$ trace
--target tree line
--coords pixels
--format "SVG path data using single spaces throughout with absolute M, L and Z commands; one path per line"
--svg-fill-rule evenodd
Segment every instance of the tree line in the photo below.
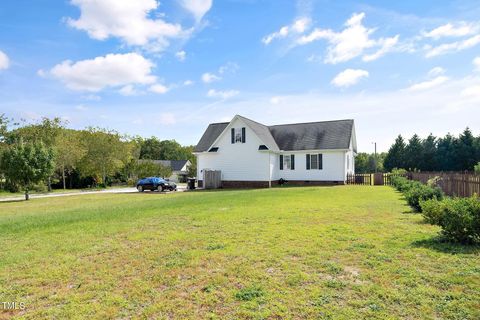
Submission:
M 171 168 L 147 160 L 189 160 L 194 164 L 190 167 L 189 176 L 195 176 L 196 159 L 192 153 L 194 146 L 182 146 L 174 140 L 161 140 L 155 137 L 147 138 L 123 135 L 116 131 L 102 128 L 89 127 L 82 130 L 74 130 L 66 127 L 67 123 L 58 118 L 44 118 L 36 123 L 16 122 L 0 114 L 0 188 L 11 191 L 24 190 L 28 199 L 28 191 L 33 188 L 39 190 L 57 188 L 71 188 L 104 187 L 113 183 L 134 183 L 138 177 L 157 176 L 167 177 L 171 175 Z
M 422 138 L 415 133 L 407 142 L 400 134 L 396 139 L 389 149 L 387 153 L 377 155 L 378 171 L 388 172 L 395 168 L 416 171 L 480 171 L 480 136 L 475 137 L 470 129 L 466 128 L 462 133 L 457 136 L 450 134 L 440 137 L 436 137 L 431 134 L 424 138 Z M 360 153 L 356 159 L 356 168 L 362 170 L 368 168 L 366 172 L 373 172 L 372 167 L 368 163 L 372 163 L 373 155 L 362 155 L 359 160 Z M 367 165 L 363 165 L 363 157 L 367 159 Z M 360 161 L 360 168 L 358 165 Z

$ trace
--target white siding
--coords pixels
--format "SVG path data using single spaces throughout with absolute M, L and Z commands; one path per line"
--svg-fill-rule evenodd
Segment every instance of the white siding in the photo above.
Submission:
M 269 173 L 270 169 L 269 152 L 262 152 L 258 151 L 259 145 L 264 144 L 248 126 L 242 121 L 237 119 L 227 127 L 223 134 L 214 146 L 219 148 L 218 152 L 206 153 L 202 153 L 198 155 L 197 170 L 198 179 L 203 180 L 203 175 L 202 170 L 207 169 L 218 170 L 222 170 L 222 180 L 227 181 L 269 181 Z M 231 136 L 230 131 L 232 127 L 237 128 L 246 127 L 246 143 L 231 143 Z
M 295 170 L 280 170 L 279 165 L 279 155 L 274 155 L 276 159 L 274 166 L 275 166 L 273 178 L 272 180 L 277 180 L 281 178 L 288 180 L 293 180 L 326 181 L 345 181 L 345 151 L 312 151 L 310 152 L 284 152 L 281 154 L 286 155 L 295 154 Z M 319 153 L 323 154 L 323 170 L 316 169 L 306 170 L 306 154 L 313 154 L 315 153 Z

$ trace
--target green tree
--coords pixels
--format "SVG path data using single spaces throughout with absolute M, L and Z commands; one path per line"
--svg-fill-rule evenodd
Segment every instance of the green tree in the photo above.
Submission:
M 139 158 L 141 159 L 162 160 L 166 160 L 168 159 L 163 159 L 161 158 L 162 154 L 161 148 L 162 150 L 161 142 L 158 138 L 154 137 L 151 137 L 140 141 L 140 154 Z
M 355 158 L 355 172 L 358 173 L 368 173 L 369 171 L 369 155 L 368 153 L 360 152 L 362 153 L 358 153 Z
M 26 125 L 17 129 L 13 133 L 13 137 L 17 142 L 20 138 L 25 142 L 35 142 L 40 141 L 44 143 L 47 148 L 52 148 L 55 152 L 56 145 L 55 145 L 57 137 L 63 129 L 65 124 L 66 123 L 57 117 L 51 119 L 43 117 L 40 122 Z M 48 190 L 51 191 L 51 184 L 52 176 L 47 177 Z
M 423 161 L 423 148 L 422 141 L 417 134 L 414 134 L 409 140 L 407 145 L 405 149 L 405 164 L 406 168 L 412 170 L 416 169 L 420 169 L 420 166 Z
M 152 176 L 156 176 L 164 178 L 169 178 L 172 174 L 172 169 L 159 163 L 155 163 L 154 161 L 146 160 L 141 160 L 136 163 L 134 171 L 137 178 L 143 178 Z
M 480 174 L 480 162 L 478 162 L 474 167 L 474 171 L 475 173 Z
M 56 143 L 56 151 L 57 155 L 56 160 L 57 169 L 61 172 L 62 179 L 63 189 L 66 189 L 66 176 L 67 172 L 70 173 L 75 169 L 80 161 L 86 153 L 86 149 L 81 142 L 79 132 L 71 130 L 64 129 L 57 137 Z
M 467 127 L 459 137 L 456 144 L 455 149 L 455 162 L 456 166 L 455 170 L 473 170 L 473 168 L 478 161 L 476 153 L 477 153 L 475 146 L 475 139 L 472 133 L 468 127 Z
M 107 177 L 112 175 L 124 167 L 131 158 L 131 149 L 128 143 L 122 140 L 122 138 L 117 131 L 95 128 L 89 128 L 82 132 L 81 140 L 87 152 L 79 163 L 78 168 L 82 176 L 91 176 L 95 178 L 105 185 L 107 184 Z
M 426 139 L 422 141 L 423 154 L 423 158 L 419 169 L 423 171 L 433 171 L 438 170 L 437 153 L 438 152 L 437 147 L 437 141 L 436 137 L 430 134 Z
M 405 157 L 405 148 L 406 148 L 404 139 L 400 134 L 396 139 L 394 144 L 390 148 L 385 157 L 384 162 L 384 170 L 390 171 L 395 168 L 406 168 Z
M 437 146 L 437 152 L 438 170 L 443 171 L 450 171 L 455 170 L 455 165 L 456 167 L 455 161 L 455 157 L 456 150 L 455 152 L 457 142 L 455 136 L 454 138 L 449 132 L 445 137 L 438 139 Z
M 5 176 L 11 181 L 22 187 L 25 192 L 25 200 L 29 200 L 29 190 L 33 184 L 41 182 L 52 175 L 55 166 L 53 149 L 45 146 L 43 142 L 31 142 L 25 143 L 21 140 L 16 144 L 12 145 L 3 152 L 1 164 Z

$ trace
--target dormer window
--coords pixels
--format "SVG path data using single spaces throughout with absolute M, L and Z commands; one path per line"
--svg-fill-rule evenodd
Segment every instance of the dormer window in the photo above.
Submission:
M 241 143 L 242 141 L 242 134 L 240 130 L 239 129 L 235 129 L 235 143 Z
M 232 144 L 237 143 L 245 143 L 246 141 L 246 128 L 242 127 L 244 128 L 231 128 L 231 142 Z

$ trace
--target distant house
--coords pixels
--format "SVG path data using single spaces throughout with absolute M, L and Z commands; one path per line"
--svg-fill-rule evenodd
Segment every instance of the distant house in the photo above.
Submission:
M 186 182 L 188 174 L 188 169 L 191 164 L 192 163 L 188 160 L 150 160 L 154 163 L 160 164 L 164 166 L 169 167 L 172 169 L 172 174 L 168 179 L 175 182 Z
M 197 175 L 199 182 L 199 187 L 203 185 L 204 171 L 209 170 L 221 171 L 222 187 L 269 187 L 279 183 L 282 179 L 287 181 L 291 184 L 344 184 L 348 173 L 354 173 L 355 169 L 356 141 L 354 120 L 346 120 L 328 121 L 267 126 L 241 116 L 237 115 L 229 122 L 210 124 L 201 138 L 194 151 L 197 158 Z

